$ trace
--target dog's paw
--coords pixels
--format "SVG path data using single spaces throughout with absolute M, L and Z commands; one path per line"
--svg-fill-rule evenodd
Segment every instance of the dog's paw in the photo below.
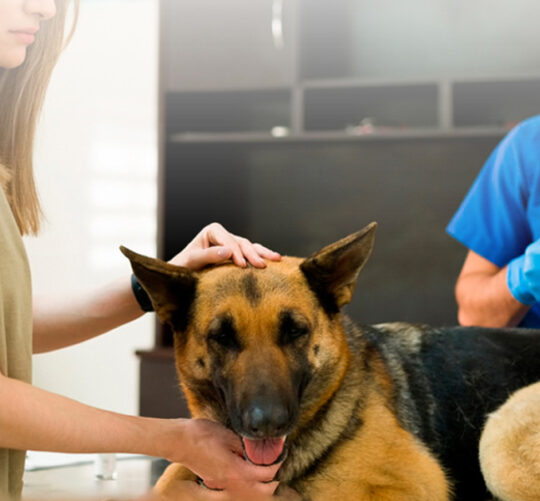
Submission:
M 154 487 L 154 491 L 161 496 L 166 498 L 171 492 L 175 492 L 177 489 L 177 484 L 182 481 L 189 481 L 197 483 L 198 481 L 198 477 L 188 469 L 182 465 L 177 463 L 171 463 L 166 469 L 159 479 Z

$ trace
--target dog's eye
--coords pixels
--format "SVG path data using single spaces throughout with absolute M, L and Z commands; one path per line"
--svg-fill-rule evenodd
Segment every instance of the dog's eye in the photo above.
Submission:
M 214 342 L 225 348 L 232 349 L 239 349 L 239 344 L 234 326 L 232 322 L 229 318 L 219 320 L 214 326 L 212 326 L 208 334 L 209 341 Z
M 290 312 L 285 312 L 281 317 L 279 330 L 279 341 L 282 345 L 291 343 L 303 336 L 308 335 L 310 331 L 307 324 L 293 317 Z

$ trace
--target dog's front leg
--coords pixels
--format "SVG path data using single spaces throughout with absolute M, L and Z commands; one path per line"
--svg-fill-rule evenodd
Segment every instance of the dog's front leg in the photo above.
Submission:
M 448 501 L 451 499 L 447 491 L 432 492 L 422 491 L 416 489 L 411 491 L 393 488 L 381 488 L 368 486 L 361 488 L 357 486 L 351 486 L 351 488 L 330 490 L 329 488 L 324 492 L 315 493 L 302 498 L 302 501 L 306 500 L 313 501 L 327 501 L 330 499 L 339 499 L 345 501 Z
M 445 491 L 431 492 L 417 490 L 413 491 L 404 491 L 400 489 L 388 488 L 383 488 L 372 491 L 367 497 L 350 498 L 364 501 L 450 501 L 449 493 Z
M 171 463 L 166 469 L 159 479 L 154 487 L 154 491 L 160 496 L 166 499 L 173 499 L 178 498 L 177 494 L 182 487 L 182 483 L 187 482 L 195 482 L 199 479 L 196 475 L 183 465 L 178 463 Z

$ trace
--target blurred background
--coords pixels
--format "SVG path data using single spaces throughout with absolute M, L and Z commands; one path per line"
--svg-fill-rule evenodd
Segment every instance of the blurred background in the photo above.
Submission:
M 27 239 L 36 294 L 76 293 L 130 272 L 117 248 L 121 244 L 168 260 L 206 224 L 216 219 L 231 230 L 287 254 L 307 255 L 375 220 L 380 223 L 374 255 L 363 272 L 349 314 L 364 323 L 400 320 L 438 324 L 456 324 L 453 286 L 466 251 L 444 233 L 447 224 L 491 150 L 516 122 L 540 112 L 540 60 L 538 56 L 540 3 L 532 0 L 279 0 L 82 0 L 78 30 L 55 71 L 42 119 L 36 161 L 40 191 L 48 223 L 39 239 Z M 185 413 L 174 376 L 171 334 L 155 326 L 152 314 L 116 332 L 62 352 L 35 356 L 35 384 L 110 410 L 173 417 Z

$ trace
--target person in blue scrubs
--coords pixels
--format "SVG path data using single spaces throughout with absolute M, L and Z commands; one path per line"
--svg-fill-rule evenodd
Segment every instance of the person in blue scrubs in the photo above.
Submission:
M 468 253 L 456 284 L 456 297 L 458 304 L 458 319 L 461 325 L 475 325 L 496 327 L 511 326 L 540 327 L 540 115 L 522 122 L 509 132 L 489 157 L 458 210 L 447 227 L 447 232 L 469 249 Z

